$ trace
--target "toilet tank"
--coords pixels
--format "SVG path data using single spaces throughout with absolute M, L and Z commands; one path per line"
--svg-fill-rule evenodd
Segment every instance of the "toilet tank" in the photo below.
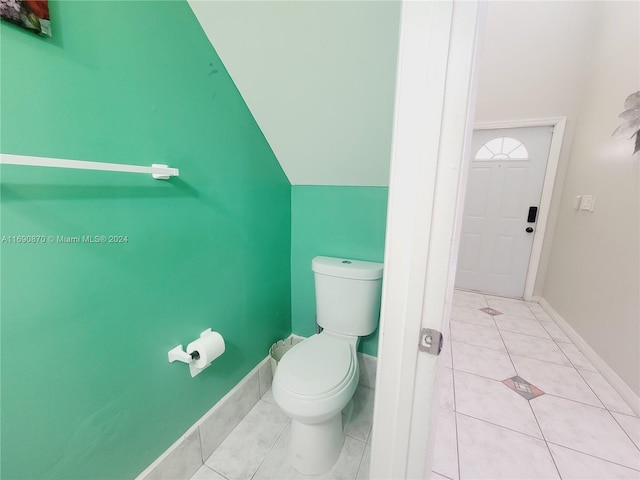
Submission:
M 357 336 L 365 336 L 371 334 L 376 328 L 379 318 L 383 267 L 382 263 L 319 256 L 312 259 L 312 269 L 314 273 L 317 323 L 326 330 L 342 334 Z

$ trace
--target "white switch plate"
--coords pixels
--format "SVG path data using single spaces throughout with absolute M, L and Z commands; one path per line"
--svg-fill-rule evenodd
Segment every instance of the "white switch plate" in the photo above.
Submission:
M 592 195 L 582 195 L 580 202 L 580 210 L 593 212 L 593 206 L 594 208 L 595 197 Z

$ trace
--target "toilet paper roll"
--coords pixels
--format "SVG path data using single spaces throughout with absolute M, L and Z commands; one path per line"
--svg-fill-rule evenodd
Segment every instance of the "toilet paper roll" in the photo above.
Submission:
M 207 330 L 201 334 L 200 338 L 190 343 L 187 347 L 186 351 L 190 354 L 196 350 L 199 354 L 199 359 L 192 361 L 190 365 L 195 368 L 202 369 L 208 366 L 211 362 L 224 353 L 225 349 L 225 345 L 223 337 L 217 332 Z

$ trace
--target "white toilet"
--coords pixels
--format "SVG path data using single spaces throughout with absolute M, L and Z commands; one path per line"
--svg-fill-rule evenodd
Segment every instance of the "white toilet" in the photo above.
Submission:
M 378 263 L 327 257 L 315 257 L 312 261 L 315 283 L 317 324 L 324 328 L 322 332 L 312 336 L 295 346 L 285 354 L 277 367 L 272 387 L 274 398 L 283 411 L 291 418 L 291 434 L 289 448 L 289 459 L 298 472 L 310 475 L 322 473 L 330 469 L 338 458 L 344 441 L 342 413 L 349 403 L 356 389 L 360 377 L 356 353 L 360 337 L 371 334 L 376 328 L 379 316 L 381 286 L 383 265 Z

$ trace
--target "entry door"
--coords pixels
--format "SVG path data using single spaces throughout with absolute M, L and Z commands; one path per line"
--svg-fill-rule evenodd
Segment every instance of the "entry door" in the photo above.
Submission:
M 523 298 L 526 277 L 536 228 L 536 223 L 553 129 L 550 125 L 536 127 L 512 128 L 474 131 L 463 218 L 456 279 L 456 288 L 518 298 Z

